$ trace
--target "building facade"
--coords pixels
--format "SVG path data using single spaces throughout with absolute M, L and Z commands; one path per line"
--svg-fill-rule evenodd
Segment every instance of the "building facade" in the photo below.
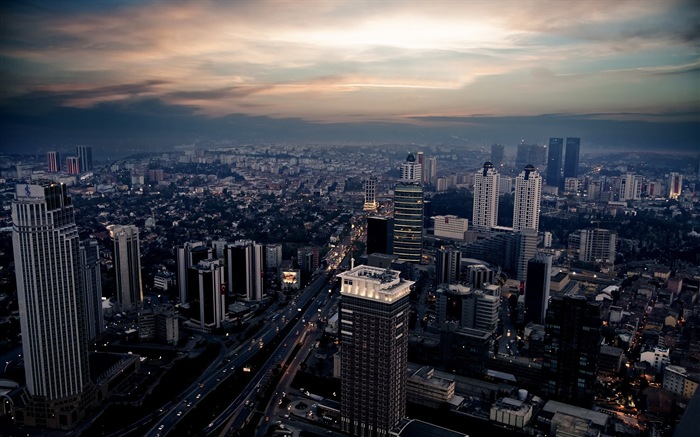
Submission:
M 220 327 L 225 318 L 226 312 L 225 301 L 227 292 L 225 282 L 225 270 L 222 260 L 209 259 L 202 261 L 188 269 L 188 287 L 192 295 L 190 304 L 192 320 L 198 323 L 201 329 L 212 329 Z
M 338 275 L 341 281 L 340 333 L 341 347 L 341 430 L 352 435 L 370 437 L 387 436 L 405 415 L 406 402 L 407 361 L 410 288 L 413 282 L 401 279 L 399 271 L 363 266 L 359 266 Z
M 240 240 L 226 246 L 225 250 L 226 284 L 228 291 L 239 298 L 246 300 L 255 301 L 262 299 L 264 288 L 263 274 L 264 270 L 263 261 L 263 245 L 249 240 Z
M 377 180 L 374 176 L 364 181 L 364 203 L 363 208 L 365 211 L 369 211 L 373 212 L 377 210 L 378 206 L 377 195 Z
M 413 154 L 409 154 L 401 169 L 401 177 L 394 190 L 394 231 L 393 254 L 398 256 L 399 260 L 416 263 L 420 263 L 422 255 L 423 235 L 424 193 L 421 181 L 422 171 Z
M 104 322 L 102 304 L 102 288 L 100 266 L 100 259 L 98 243 L 95 239 L 88 239 L 80 242 L 80 252 L 81 266 L 83 278 L 82 286 L 86 308 L 85 314 L 87 327 L 87 338 L 90 343 L 100 337 L 104 331 Z
M 69 429 L 84 416 L 85 408 L 90 402 L 91 383 L 89 378 L 86 309 L 81 268 L 79 235 L 75 222 L 73 205 L 65 185 L 46 182 L 35 184 L 17 184 L 12 205 L 12 235 L 24 364 L 28 397 L 24 405 L 15 410 L 17 422 L 30 426 Z
M 190 295 L 188 291 L 188 269 L 203 260 L 209 259 L 213 257 L 212 248 L 206 246 L 204 242 L 199 241 L 197 242 L 187 242 L 181 245 L 176 248 L 176 275 L 179 300 L 181 304 L 189 303 Z
M 498 197 L 500 181 L 500 176 L 491 162 L 485 162 L 482 170 L 474 174 L 474 190 L 473 209 L 472 228 L 476 230 L 486 231 L 497 225 L 498 211 Z
M 61 167 L 60 156 L 59 152 L 55 151 L 49 151 L 47 154 L 47 169 L 48 173 L 56 173 L 61 171 Z
M 77 175 L 81 172 L 80 167 L 79 158 L 74 156 L 70 156 L 66 158 L 66 172 L 70 175 Z
M 513 219 L 513 227 L 514 231 L 526 229 L 531 229 L 538 232 L 539 224 L 542 186 L 542 178 L 532 165 L 527 165 L 516 179 Z
M 436 238 L 443 238 L 461 241 L 463 241 L 468 228 L 468 221 L 469 220 L 452 215 L 448 215 L 444 216 L 434 216 L 434 234 Z
M 598 368 L 597 361 L 601 340 L 601 304 L 587 301 L 584 297 L 571 295 L 551 297 L 546 313 L 545 324 L 544 357 L 542 366 L 543 392 L 552 399 L 585 408 L 592 407 L 594 399 L 594 387 Z
M 546 178 L 546 184 L 549 186 L 560 187 L 562 182 L 561 173 L 563 150 L 563 138 L 550 138 L 549 141 Z
M 568 137 L 570 138 L 566 138 L 566 146 L 564 164 L 564 178 L 570 177 L 577 178 L 578 176 L 579 159 L 580 151 L 580 138 Z
M 393 242 L 394 222 L 393 218 L 373 216 L 367 217 L 367 239 L 366 246 L 367 254 L 380 253 L 389 254 L 393 254 Z
M 140 260 L 139 231 L 137 227 L 133 225 L 112 225 L 108 227 L 114 246 L 114 266 L 116 274 L 117 302 L 121 311 L 127 311 L 142 301 L 143 297 Z
M 532 322 L 538 324 L 542 324 L 546 313 L 549 299 L 552 258 L 550 255 L 538 254 L 528 262 L 528 267 L 527 280 L 525 286 L 525 305 L 524 324 Z
M 79 162 L 79 166 L 80 172 L 85 172 L 89 171 L 93 169 L 92 148 L 91 146 L 79 145 L 76 148 L 76 152 Z

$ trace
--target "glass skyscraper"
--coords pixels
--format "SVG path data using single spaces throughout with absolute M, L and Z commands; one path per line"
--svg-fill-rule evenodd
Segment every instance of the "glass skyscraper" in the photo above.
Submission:
M 562 184 L 561 171 L 563 152 L 563 138 L 550 138 L 549 142 L 548 151 L 546 177 L 546 184 L 550 186 L 560 187 Z
M 16 410 L 16 421 L 30 426 L 69 429 L 84 415 L 84 407 L 93 384 L 89 381 L 86 306 L 82 285 L 82 275 L 78 229 L 75 223 L 73 205 L 65 185 L 49 182 L 16 184 L 15 198 L 12 204 L 13 246 L 27 391 L 30 397 L 28 402 Z
M 575 178 L 578 177 L 579 158 L 580 152 L 580 138 L 574 138 L 570 137 L 566 139 L 566 146 L 564 166 L 564 178 L 571 177 Z
M 423 231 L 424 195 L 421 182 L 422 174 L 421 166 L 417 163 L 413 154 L 409 154 L 405 163 L 402 164 L 401 177 L 394 191 L 394 235 L 393 254 L 398 256 L 400 260 L 409 262 L 420 263 L 422 253 Z

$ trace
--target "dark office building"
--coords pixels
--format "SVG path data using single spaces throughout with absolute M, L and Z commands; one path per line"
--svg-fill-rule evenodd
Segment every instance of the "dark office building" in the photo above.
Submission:
M 542 367 L 542 385 L 545 395 L 552 399 L 590 409 L 594 400 L 594 387 L 598 366 L 598 356 L 601 340 L 601 303 L 589 302 L 582 296 L 565 295 L 551 298 L 546 312 L 545 323 L 544 357 Z
M 392 254 L 393 250 L 393 219 L 384 217 L 367 217 L 367 254 L 378 253 Z
M 490 161 L 492 162 L 494 166 L 499 167 L 504 163 L 504 146 L 500 144 L 493 144 L 491 147 L 491 157 Z
M 92 146 L 84 146 L 80 145 L 76 147 L 76 151 L 78 156 L 79 164 L 79 168 L 80 172 L 85 172 L 93 169 L 92 150 Z
M 542 324 L 547 307 L 549 296 L 552 257 L 547 255 L 539 254 L 528 261 L 527 270 L 527 279 L 525 287 L 525 305 L 524 324 L 532 322 L 538 324 Z
M 566 138 L 566 145 L 564 167 L 564 178 L 571 177 L 578 177 L 579 158 L 580 152 L 580 138 Z
M 462 254 L 460 250 L 453 247 L 449 247 L 447 248 L 441 248 L 436 251 L 436 285 L 439 285 L 443 283 L 459 283 L 460 275 Z
M 402 280 L 398 271 L 358 265 L 352 270 L 339 274 L 341 281 L 340 327 L 341 357 L 341 428 L 343 432 L 356 436 L 373 437 L 387 437 L 390 431 L 404 418 L 406 409 L 406 392 L 410 287 L 414 282 Z
M 546 185 L 559 187 L 562 183 L 561 173 L 561 169 L 563 153 L 563 138 L 550 138 L 549 143 L 548 156 L 547 160 Z

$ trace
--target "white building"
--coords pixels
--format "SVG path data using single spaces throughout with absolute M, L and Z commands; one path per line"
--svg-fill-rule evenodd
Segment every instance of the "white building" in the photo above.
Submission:
M 621 178 L 620 185 L 619 200 L 623 201 L 626 200 L 637 200 L 641 198 L 642 179 L 641 176 L 629 173 L 627 173 Z
M 513 218 L 513 227 L 514 231 L 526 229 L 532 229 L 538 232 L 539 222 L 542 185 L 542 178 L 532 165 L 527 165 L 523 171 L 517 176 L 516 181 Z
M 685 399 L 691 399 L 697 389 L 699 380 L 697 374 L 692 377 L 689 375 L 684 367 L 673 365 L 669 365 L 664 368 L 663 389 L 670 391 L 672 393 Z
M 532 417 L 532 406 L 524 401 L 512 398 L 502 398 L 492 405 L 490 411 L 490 420 L 501 424 L 520 429 L 529 423 Z
M 448 215 L 444 216 L 434 216 L 434 235 L 438 238 L 444 238 L 463 241 L 468 228 L 468 221 L 469 220 L 452 215 Z
M 663 370 L 665 366 L 669 365 L 670 363 L 669 349 L 665 348 L 656 347 L 652 350 L 646 351 L 641 353 L 640 357 L 640 361 L 649 363 L 651 367 L 653 367 L 658 374 Z
M 678 173 L 673 172 L 669 174 L 669 198 L 674 199 L 678 198 L 682 192 L 682 175 Z
M 80 408 L 81 396 L 91 385 L 89 377 L 84 295 L 81 289 L 81 267 L 78 230 L 75 223 L 73 204 L 65 186 L 47 182 L 36 184 L 17 184 L 12 206 L 12 235 L 24 364 L 27 391 L 31 398 L 22 408 L 20 421 L 26 425 L 68 429 L 83 416 Z
M 482 170 L 475 173 L 474 182 L 473 216 L 472 221 L 472 227 L 476 230 L 488 230 L 497 225 L 498 209 L 498 197 L 500 182 L 500 176 L 491 162 L 485 162 Z
M 372 177 L 364 181 L 364 210 L 373 212 L 377 210 L 378 204 L 376 193 L 377 187 L 377 178 Z

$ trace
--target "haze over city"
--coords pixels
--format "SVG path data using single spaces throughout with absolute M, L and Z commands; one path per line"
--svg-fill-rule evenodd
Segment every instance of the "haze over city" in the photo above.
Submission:
M 29 2 L 5 2 L 1 8 L 0 53 L 0 144 L 5 151 L 43 150 L 85 142 L 114 154 L 147 146 L 159 151 L 179 144 L 223 140 L 250 142 L 303 141 L 334 143 L 373 142 L 434 142 L 471 147 L 499 142 L 511 146 L 522 140 L 545 143 L 550 136 L 575 135 L 583 138 L 583 151 L 607 148 L 698 151 L 698 27 L 700 7 L 693 1 L 462 2 L 264 1 L 210 2 Z

